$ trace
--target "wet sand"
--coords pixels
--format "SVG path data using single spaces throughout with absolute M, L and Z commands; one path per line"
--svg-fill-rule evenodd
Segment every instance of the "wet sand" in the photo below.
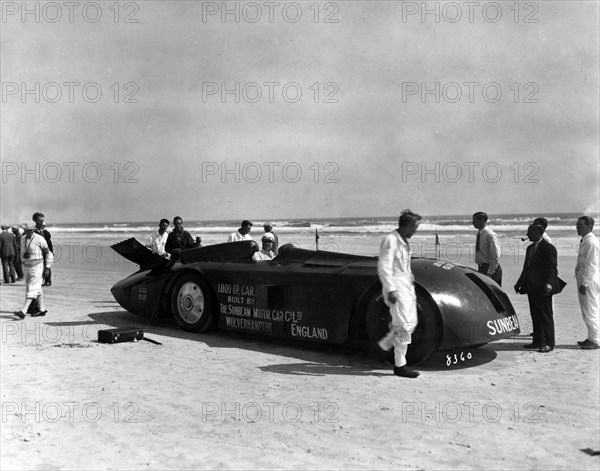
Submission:
M 172 322 L 149 326 L 121 308 L 108 291 L 115 282 L 137 269 L 135 265 L 115 258 L 105 238 L 98 243 L 100 258 L 92 253 L 94 244 L 76 246 L 58 235 L 56 243 L 73 246 L 71 259 L 64 253 L 53 269 L 53 286 L 45 289 L 48 317 L 17 320 L 11 313 L 21 307 L 24 295 L 24 282 L 0 286 L 2 394 L 2 469 L 274 469 L 598 469 L 600 458 L 579 451 L 588 448 L 599 450 L 599 351 L 581 351 L 575 342 L 586 337 L 572 276 L 575 260 L 574 250 L 565 250 L 559 257 L 559 275 L 570 284 L 555 298 L 556 350 L 548 355 L 524 350 L 531 326 L 526 298 L 511 291 L 523 261 L 507 257 L 503 264 L 505 286 L 521 321 L 522 335 L 457 353 L 457 364 L 448 367 L 446 353 L 437 353 L 417 367 L 422 375 L 416 380 L 399 378 L 365 352 L 336 348 L 314 348 L 215 331 L 197 334 L 183 332 Z M 145 342 L 105 345 L 96 342 L 98 329 L 136 325 L 162 346 Z M 375 254 L 378 240 L 337 240 L 342 249 Z

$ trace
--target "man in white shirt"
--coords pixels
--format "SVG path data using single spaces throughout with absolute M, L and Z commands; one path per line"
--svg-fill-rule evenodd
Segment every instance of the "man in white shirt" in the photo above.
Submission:
M 275 256 L 274 249 L 273 251 L 275 241 L 273 233 L 265 233 L 262 238 L 262 249 L 258 251 L 253 254 L 253 259 L 256 261 L 265 261 L 272 260 Z
M 23 308 L 19 311 L 13 313 L 22 320 L 34 299 L 37 299 L 38 307 L 39 311 L 32 315 L 32 317 L 45 316 L 47 312 L 44 307 L 42 287 L 43 276 L 48 276 L 48 272 L 53 262 L 53 254 L 49 249 L 45 238 L 41 235 L 35 232 L 36 225 L 32 222 L 23 226 L 25 233 L 22 239 L 20 248 L 26 286 L 26 299 Z
M 154 252 L 165 258 L 170 259 L 170 254 L 165 251 L 165 246 L 168 236 L 167 230 L 169 226 L 169 220 L 164 218 L 160 220 L 158 231 L 150 236 L 145 246 L 149 248 Z
M 594 219 L 588 216 L 583 216 L 578 219 L 576 226 L 578 235 L 582 236 L 581 242 L 578 253 L 577 263 L 575 269 L 575 274 L 578 290 L 578 296 L 583 318 L 588 331 L 588 335 L 587 339 L 578 343 L 582 349 L 599 349 L 599 290 L 600 281 L 599 268 L 599 242 L 597 238 L 593 233 Z
M 485 212 L 478 212 L 472 215 L 472 223 L 474 227 L 478 229 L 475 251 L 475 262 L 478 266 L 478 271 L 485 274 L 493 279 L 497 283 L 501 286 L 502 278 L 502 269 L 499 263 L 501 252 L 498 236 L 487 226 L 488 216 Z
M 249 234 L 251 230 L 253 223 L 247 220 L 241 222 L 241 227 L 235 232 L 230 234 L 228 238 L 228 242 L 234 242 L 248 240 L 253 240 Z
M 414 282 L 411 266 L 411 259 L 408 241 L 417 230 L 421 216 L 405 209 L 401 214 L 399 221 L 399 227 L 385 237 L 381 244 L 378 265 L 378 273 L 382 286 L 382 292 L 385 304 L 389 307 L 392 320 L 388 334 L 377 343 L 384 352 L 394 348 L 394 375 L 416 379 L 420 373 L 407 367 L 406 356 L 408 346 L 411 342 L 411 335 L 417 326 L 418 320 Z

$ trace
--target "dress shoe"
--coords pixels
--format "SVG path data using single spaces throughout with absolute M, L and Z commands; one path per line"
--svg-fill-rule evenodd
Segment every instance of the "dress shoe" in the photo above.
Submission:
M 551 352 L 553 351 L 553 347 L 545 346 L 539 348 L 538 352 L 542 353 L 546 353 Z
M 531 343 L 524 346 L 525 349 L 539 349 L 540 347 L 541 346 L 535 343 Z
M 581 348 L 587 350 L 592 350 L 600 348 L 600 346 L 592 341 L 588 340 L 586 340 L 582 345 L 581 343 Z
M 21 319 L 24 319 L 25 318 L 25 314 L 21 311 L 15 311 L 14 314 L 15 315 Z
M 577 344 L 581 346 L 582 345 L 587 343 L 588 341 L 587 339 L 582 341 L 577 341 Z
M 47 312 L 47 310 L 43 310 L 45 311 L 39 311 L 35 313 L 31 314 L 31 317 L 37 317 L 46 316 Z
M 397 376 L 405 377 L 410 378 L 414 378 L 419 377 L 420 373 L 416 371 L 409 368 L 405 365 L 406 366 L 398 367 L 394 367 L 394 374 Z

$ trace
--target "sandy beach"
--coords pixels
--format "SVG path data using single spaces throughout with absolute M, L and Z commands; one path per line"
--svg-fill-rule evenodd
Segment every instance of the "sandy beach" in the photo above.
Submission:
M 576 253 L 569 244 L 559 244 L 559 275 L 570 284 L 555 298 L 556 350 L 548 355 L 524 350 L 531 324 L 526 297 L 514 294 L 512 287 L 521 269 L 522 258 L 504 257 L 504 286 L 517 311 L 522 327 L 522 335 L 463 352 L 465 361 L 446 367 L 446 353 L 439 352 L 417 366 L 422 375 L 416 380 L 398 378 L 366 352 L 339 348 L 314 348 L 215 331 L 198 334 L 184 333 L 172 321 L 150 326 L 120 308 L 108 290 L 116 282 L 138 268 L 132 263 L 117 259 L 107 245 L 118 240 L 101 239 L 95 255 L 93 245 L 74 245 L 70 259 L 65 249 L 53 270 L 53 286 L 44 289 L 48 316 L 18 321 L 11 313 L 21 307 L 24 296 L 24 282 L 0 286 L 2 394 L 2 469 L 447 469 L 598 469 L 600 457 L 587 455 L 582 449 L 599 450 L 599 351 L 582 351 L 575 342 L 586 338 L 572 275 Z M 127 326 L 142 327 L 148 337 L 163 344 L 144 342 L 107 345 L 96 342 L 98 329 Z M 335 241 L 343 251 L 375 254 L 379 239 Z M 58 235 L 55 242 L 65 248 L 74 235 Z
M 584 350 L 576 343 L 587 338 L 574 273 L 580 241 L 575 225 L 582 215 L 595 218 L 594 234 L 600 236 L 600 55 L 600 1 L 591 1 L 233 1 L 0 1 L 0 223 L 16 228 L 35 221 L 51 232 L 55 258 L 51 286 L 43 288 L 46 317 L 15 316 L 25 302 L 25 282 L 0 283 L 0 471 L 9 470 L 454 470 L 600 470 L 600 350 Z M 223 243 L 247 220 L 253 223 L 251 235 L 258 244 L 268 222 L 284 246 L 378 257 L 381 243 L 407 208 L 423 216 L 410 245 L 413 256 L 443 260 L 421 263 L 416 277 L 441 287 L 431 301 L 447 307 L 440 346 L 481 342 L 464 331 L 485 324 L 489 336 L 520 334 L 491 343 L 433 354 L 415 365 L 419 378 L 397 377 L 374 351 L 381 321 L 378 295 L 364 303 L 343 303 L 356 294 L 374 295 L 360 283 L 375 272 L 369 261 L 336 268 L 344 256 L 259 270 L 248 263 L 235 274 L 215 275 L 216 292 L 204 297 L 203 280 L 174 279 L 170 302 L 196 317 L 215 293 L 220 325 L 235 331 L 186 332 L 170 317 L 153 323 L 122 308 L 110 288 L 140 268 L 109 248 L 132 237 L 145 244 L 166 217 L 171 231 L 178 216 L 194 241 L 199 235 L 204 246 Z M 558 253 L 558 271 L 567 288 L 553 299 L 556 345 L 552 352 L 526 350 L 533 330 L 527 297 L 513 292 L 524 262 L 527 230 L 536 218 L 546 218 L 546 231 Z M 485 211 L 502 249 L 503 287 L 516 312 L 516 320 L 482 319 L 503 310 L 479 279 L 447 264 L 476 268 L 474 212 Z M 164 308 L 141 276 L 131 283 L 132 310 L 153 315 Z M 148 342 L 98 343 L 99 329 L 140 328 Z M 346 339 L 345 325 L 351 340 L 341 347 L 309 344 Z M 0 246 L 5 258 L 12 256 L 9 233 Z M 470 341 L 450 343 L 456 326 Z M 370 316 L 368 328 L 360 324 L 361 309 Z M 421 294 L 423 313 L 435 310 Z M 281 332 L 289 335 L 286 341 L 266 337 Z M 353 304 L 352 317 L 346 322 L 347 306 Z M 371 340 L 356 338 L 366 329 Z

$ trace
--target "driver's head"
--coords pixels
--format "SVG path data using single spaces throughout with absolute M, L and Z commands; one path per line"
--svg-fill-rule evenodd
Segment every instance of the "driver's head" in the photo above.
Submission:
M 265 233 L 262 238 L 262 244 L 263 250 L 268 251 L 272 251 L 274 246 L 274 238 L 273 234 L 269 233 Z

